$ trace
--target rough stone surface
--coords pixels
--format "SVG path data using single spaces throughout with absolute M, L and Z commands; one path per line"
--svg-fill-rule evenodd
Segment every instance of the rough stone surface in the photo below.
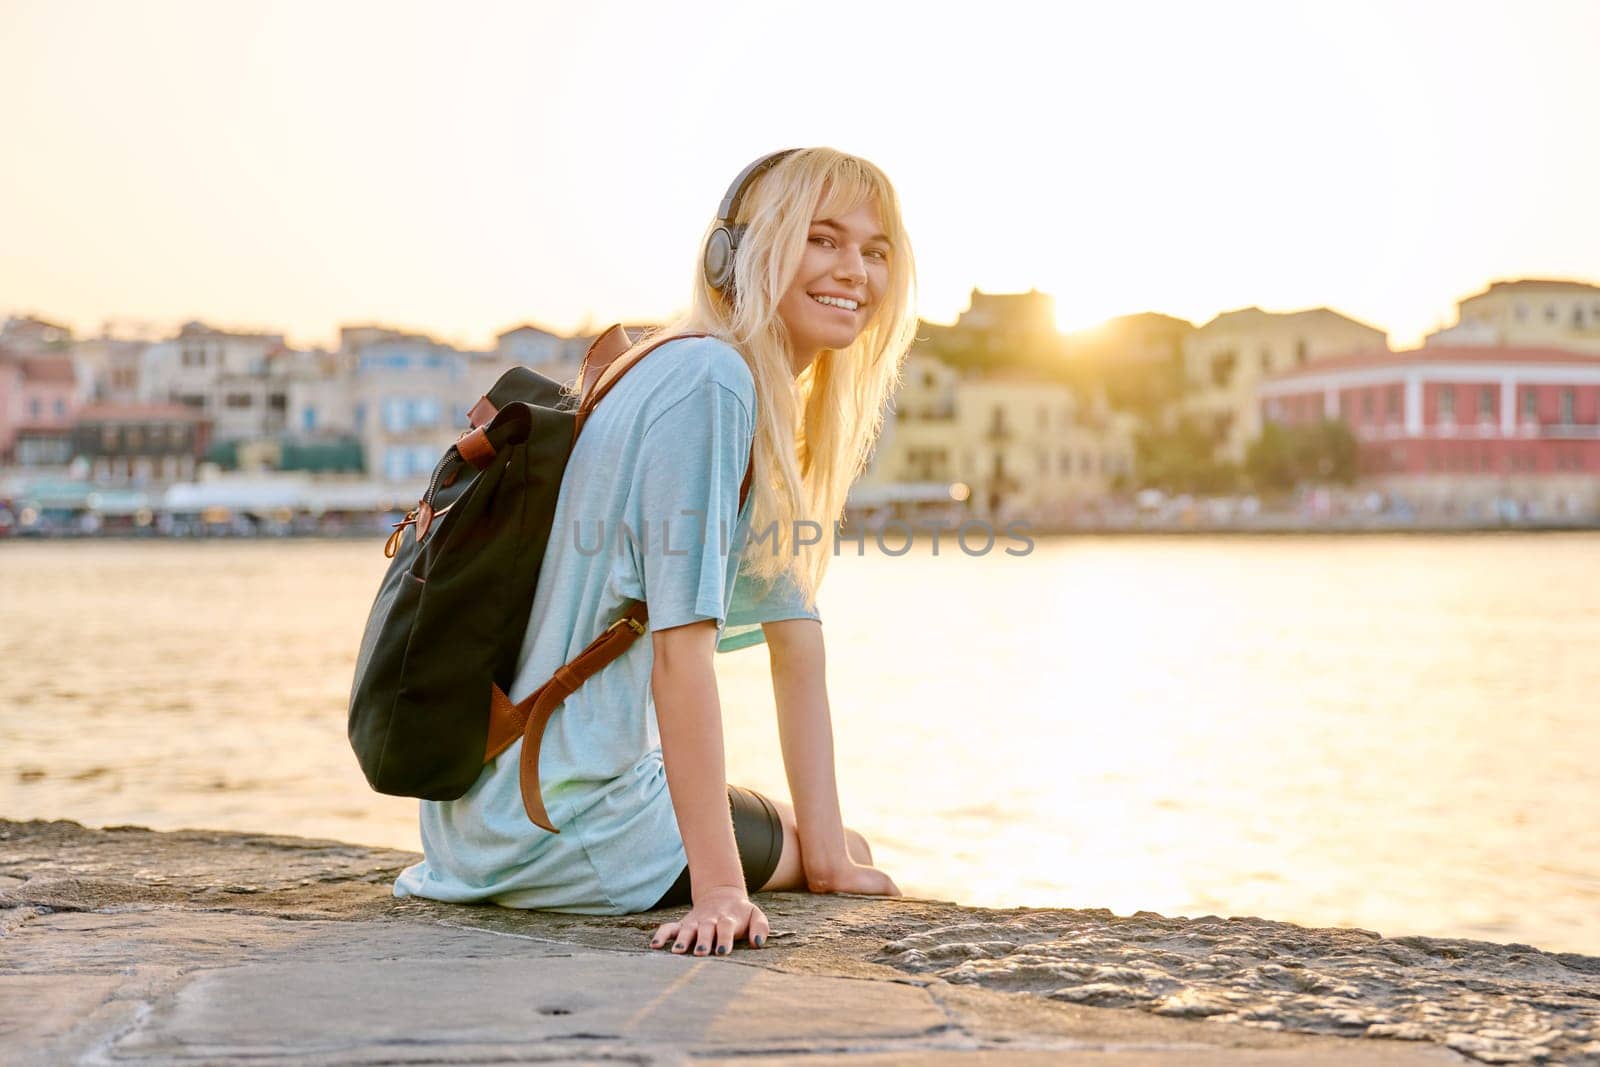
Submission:
M 989 911 L 936 902 L 777 894 L 760 899 L 775 928 L 768 947 L 708 961 L 649 951 L 646 939 L 664 915 L 594 918 L 393 900 L 388 887 L 410 853 L 284 837 L 0 822 L 0 1061 L 24 1063 L 250 1062 L 277 1059 L 309 1063 L 740 1063 L 949 1064 L 1442 1064 L 1472 1061 L 1599 1063 L 1600 961 L 1512 946 L 1417 939 L 1388 941 L 1360 931 L 1314 931 L 1258 920 L 1183 920 L 1056 910 Z
M 1147 912 L 1120 919 L 1107 911 L 1024 910 L 989 912 L 902 933 L 872 957 L 912 973 L 937 975 L 950 982 L 1039 995 L 1071 1003 L 1143 1009 L 1162 1016 L 1206 1019 L 1270 1029 L 1436 1042 L 1485 1063 L 1600 1062 L 1600 958 L 1545 953 L 1528 946 L 1417 937 L 1387 939 L 1366 930 L 1310 929 L 1254 918 L 1173 919 Z

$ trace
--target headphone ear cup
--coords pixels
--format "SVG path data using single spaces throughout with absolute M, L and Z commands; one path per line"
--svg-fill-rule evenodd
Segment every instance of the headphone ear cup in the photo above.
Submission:
M 726 291 L 731 285 L 734 275 L 734 258 L 737 246 L 734 236 L 726 226 L 719 226 L 708 238 L 704 256 L 704 271 L 707 284 L 718 291 Z

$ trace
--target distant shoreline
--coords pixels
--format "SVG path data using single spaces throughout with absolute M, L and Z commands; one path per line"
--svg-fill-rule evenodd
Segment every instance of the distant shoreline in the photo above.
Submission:
M 1305 524 L 1208 526 L 1166 525 L 1027 527 L 1030 537 L 1057 540 L 1096 538 L 1179 538 L 1212 537 L 1229 538 L 1319 536 L 1359 537 L 1364 536 L 1453 536 L 1600 533 L 1600 522 L 1524 524 L 1328 525 Z M 370 542 L 381 545 L 387 532 L 370 530 L 342 532 L 179 535 L 119 530 L 101 532 L 0 535 L 0 546 L 18 543 L 102 542 L 219 543 L 260 542 Z M 955 543 L 955 529 L 940 531 L 938 543 L 960 553 Z M 937 538 L 925 530 L 911 530 L 914 544 L 932 544 Z M 853 530 L 842 537 L 840 555 L 847 555 L 858 534 Z M 899 544 L 905 537 L 898 529 L 892 533 Z M 870 542 L 875 535 L 872 531 L 859 531 Z

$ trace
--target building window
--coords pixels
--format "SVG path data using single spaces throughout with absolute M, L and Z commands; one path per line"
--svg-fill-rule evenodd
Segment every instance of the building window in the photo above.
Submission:
M 1559 420 L 1564 425 L 1570 425 L 1574 422 L 1575 392 L 1572 388 L 1563 388 L 1560 394 L 1560 409 Z
M 1545 316 L 1547 321 L 1552 323 L 1557 321 L 1559 317 L 1559 308 L 1554 304 L 1548 304 L 1545 309 L 1546 313 Z
M 65 416 L 65 401 L 61 399 L 55 399 L 53 406 L 53 410 L 56 417 L 61 418 Z
M 103 425 L 101 428 L 101 441 L 102 451 L 111 452 L 115 449 L 117 439 L 116 428 L 110 425 Z
M 29 413 L 31 418 L 38 418 L 41 412 L 41 401 L 37 398 L 31 398 L 29 404 Z
M 1400 386 L 1391 386 L 1387 391 L 1387 413 L 1389 418 L 1398 420 L 1401 414 L 1402 402 L 1402 391 Z
M 1072 454 L 1068 451 L 1062 451 L 1059 455 L 1059 464 L 1058 469 L 1060 474 L 1070 476 L 1072 472 Z
M 1537 419 L 1537 394 L 1535 388 L 1524 388 L 1521 393 L 1521 408 L 1523 420 L 1532 421 Z
M 225 407 L 232 409 L 245 409 L 252 407 L 253 399 L 249 393 L 228 393 L 225 399 Z
M 178 424 L 170 424 L 167 428 L 167 435 L 169 444 L 173 446 L 181 446 L 184 442 L 184 428 Z
M 1309 357 L 1308 344 L 1304 339 L 1298 339 L 1295 346 L 1296 364 L 1302 366 L 1307 362 Z
M 1438 402 L 1439 418 L 1453 420 L 1455 416 L 1455 391 L 1453 386 L 1444 386 L 1439 389 Z
M 418 397 L 411 400 L 409 418 L 410 426 L 416 428 L 430 428 L 438 425 L 441 415 L 441 406 L 437 398 L 431 397 Z
M 1374 411 L 1375 407 L 1373 394 L 1371 390 L 1362 390 L 1362 398 L 1361 407 L 1363 419 L 1367 421 L 1371 421 L 1374 415 Z
M 389 433 L 403 433 L 407 428 L 408 401 L 403 397 L 386 397 L 382 404 L 382 422 L 384 430 Z M 395 460 L 400 466 L 391 469 L 404 471 L 404 460 Z M 404 477 L 403 473 L 393 477 Z
M 1211 376 L 1213 384 L 1217 387 L 1224 388 L 1228 386 L 1232 380 L 1237 357 L 1236 352 L 1230 350 L 1218 354 L 1211 362 Z
M 1528 312 L 1527 306 L 1522 302 L 1518 302 L 1515 306 L 1515 317 L 1516 321 L 1521 322 L 1526 320 Z
M 1495 413 L 1495 388 L 1491 386 L 1481 386 L 1479 393 L 1478 414 L 1480 419 L 1488 419 L 1493 417 Z

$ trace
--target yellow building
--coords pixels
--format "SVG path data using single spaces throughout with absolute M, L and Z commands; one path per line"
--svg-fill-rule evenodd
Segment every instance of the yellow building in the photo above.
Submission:
M 852 494 L 852 507 L 862 510 L 948 510 L 955 501 L 964 514 L 1002 524 L 1014 518 L 1047 524 L 1066 520 L 1084 502 L 1108 493 L 1118 478 L 1131 476 L 1133 464 L 1132 419 L 1110 415 L 1105 409 L 1086 410 L 1071 389 L 1015 372 L 964 375 L 929 355 L 913 353 L 905 364 L 902 387 L 896 395 L 871 464 Z
M 1186 337 L 1183 349 L 1186 394 L 1178 406 L 1181 413 L 1210 427 L 1218 444 L 1217 458 L 1241 462 L 1248 444 L 1261 433 L 1261 417 L 1255 388 L 1262 379 L 1331 356 L 1388 350 L 1387 333 L 1324 307 L 1280 314 L 1251 307 L 1221 314 Z
M 1600 286 L 1576 281 L 1553 279 L 1525 279 L 1491 283 L 1487 290 L 1458 301 L 1458 324 L 1431 334 L 1424 340 L 1427 346 L 1553 347 L 1593 353 L 1600 352 Z

